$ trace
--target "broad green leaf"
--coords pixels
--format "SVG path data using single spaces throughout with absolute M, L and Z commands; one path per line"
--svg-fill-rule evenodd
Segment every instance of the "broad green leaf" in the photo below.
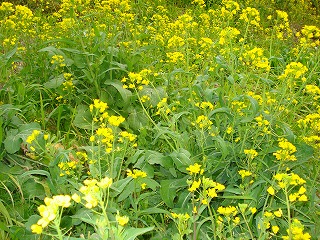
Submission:
M 115 190 L 110 193 L 111 196 L 115 197 L 119 195 L 124 189 L 132 179 L 133 178 L 128 177 L 126 178 L 125 178 L 113 183 L 110 188 L 113 190 Z
M 18 130 L 16 129 L 12 129 L 8 131 L 6 139 L 4 141 L 4 146 L 6 151 L 11 154 L 16 153 L 20 148 L 23 141 L 18 134 Z
M 93 121 L 91 113 L 88 107 L 83 105 L 79 105 L 77 109 L 77 113 L 75 117 L 74 122 L 73 122 L 76 127 L 83 129 L 91 130 L 93 126 L 92 125 L 92 121 Z
M 163 180 L 160 182 L 161 187 L 160 188 L 160 195 L 165 204 L 169 207 L 173 209 L 174 205 L 173 201 L 176 196 L 176 194 L 172 194 L 172 193 L 176 193 L 179 188 L 187 187 L 188 186 L 186 182 L 188 177 L 188 176 L 185 177 L 181 179 L 177 179 Z
M 118 196 L 117 201 L 118 202 L 120 202 L 127 198 L 131 195 L 132 195 L 135 190 L 135 181 L 130 181 L 124 188 L 120 195 Z
M 131 91 L 128 90 L 123 88 L 122 85 L 122 83 L 118 81 L 112 82 L 108 81 L 104 83 L 107 85 L 109 85 L 114 87 L 118 92 L 121 96 L 124 103 L 124 104 L 128 104 L 129 102 L 129 100 L 132 95 Z
M 172 158 L 173 162 L 176 166 L 179 171 L 187 173 L 186 169 L 189 165 L 193 164 L 193 162 L 190 157 L 191 157 L 191 155 L 187 150 L 183 149 L 179 149 L 179 150 L 172 153 L 169 156 Z
M 64 79 L 63 75 L 58 75 L 60 76 L 57 76 L 49 80 L 48 82 L 44 83 L 44 87 L 50 89 L 59 88 L 57 87 L 61 86 L 65 79 Z
M 142 108 L 138 107 L 134 107 L 136 108 L 132 108 L 128 109 L 128 113 L 129 111 L 130 113 L 127 119 L 127 122 L 132 129 L 134 130 L 138 130 L 142 127 L 143 127 L 147 126 L 149 121 L 147 117 L 145 115 Z
M 123 235 L 125 240 L 135 240 L 137 236 L 143 235 L 145 233 L 153 230 L 155 228 L 153 227 L 149 227 L 147 228 L 133 228 L 125 229 L 125 230 Z

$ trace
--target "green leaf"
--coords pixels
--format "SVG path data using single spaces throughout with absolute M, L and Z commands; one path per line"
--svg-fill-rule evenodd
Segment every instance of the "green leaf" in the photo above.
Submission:
M 59 76 L 53 78 L 48 81 L 49 82 L 44 83 L 44 87 L 50 89 L 59 88 L 57 87 L 61 86 L 65 79 L 64 79 L 63 75 L 59 75 Z
M 145 233 L 153 230 L 155 228 L 153 227 L 150 227 L 146 228 L 130 228 L 125 230 L 123 236 L 124 238 L 122 239 L 131 240 L 135 240 L 137 236 L 141 235 Z
M 127 123 L 129 124 L 130 128 L 132 128 L 134 130 L 138 130 L 142 127 L 144 127 L 148 125 L 148 121 L 149 121 L 147 117 L 145 116 L 143 111 L 142 108 L 138 107 L 134 107 L 136 108 L 131 108 L 126 111 L 130 112 L 130 113 L 127 119 Z
M 172 208 L 174 207 L 174 202 L 173 204 L 174 199 L 176 196 L 176 194 L 175 194 L 178 188 L 188 187 L 186 186 L 188 186 L 186 182 L 188 176 L 184 177 L 186 178 L 178 179 L 162 180 L 160 183 L 161 187 L 160 188 L 160 195 L 165 204 L 169 207 Z
M 121 96 L 124 103 L 124 104 L 128 104 L 129 102 L 129 100 L 132 95 L 131 91 L 128 90 L 123 88 L 123 84 L 119 81 L 109 82 L 111 81 L 106 81 L 105 84 L 108 85 L 113 86 L 118 92 Z
M 22 140 L 18 135 L 17 137 L 18 130 L 16 129 L 12 129 L 8 131 L 6 139 L 4 141 L 4 146 L 6 151 L 10 154 L 16 153 L 20 149 L 22 141 Z
M 45 195 L 45 193 L 44 189 L 42 185 L 36 182 L 32 179 L 28 179 L 23 185 L 22 183 L 22 189 L 26 197 L 32 198 L 36 197 L 40 199 L 44 199 Z
M 169 156 L 164 156 L 163 154 L 156 151 L 155 151 L 150 150 L 146 152 L 147 158 L 146 156 L 146 160 L 150 165 L 158 164 L 167 169 L 173 167 L 173 161 L 171 157 Z
M 113 183 L 110 188 L 114 190 L 114 191 L 109 194 L 113 197 L 114 197 L 118 196 L 124 189 L 132 179 L 133 178 L 128 177 L 126 178 L 125 178 Z
M 183 149 L 179 149 L 179 150 L 170 154 L 170 156 L 172 159 L 178 170 L 182 172 L 187 173 L 187 172 L 186 168 L 190 165 L 193 164 L 192 160 L 190 159 L 191 155 L 187 150 Z
M 91 130 L 92 128 L 92 121 L 93 121 L 91 113 L 88 107 L 84 105 L 79 105 L 77 109 L 77 113 L 74 120 L 73 124 L 77 127 L 83 129 Z
M 135 190 L 135 183 L 134 181 L 130 181 L 125 187 L 121 193 L 118 197 L 117 202 L 120 202 L 127 198 L 131 195 L 132 195 Z

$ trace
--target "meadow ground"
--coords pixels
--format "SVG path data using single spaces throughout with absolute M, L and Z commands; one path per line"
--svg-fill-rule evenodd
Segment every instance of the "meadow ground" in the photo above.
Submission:
M 0 239 L 113 239 L 117 240 L 150 239 L 200 239 L 317 239 L 320 234 L 319 202 L 320 114 L 320 33 L 319 0 L 283 1 L 249 0 L 245 1 L 159 0 L 60 0 L 12 0 L 0 3 Z

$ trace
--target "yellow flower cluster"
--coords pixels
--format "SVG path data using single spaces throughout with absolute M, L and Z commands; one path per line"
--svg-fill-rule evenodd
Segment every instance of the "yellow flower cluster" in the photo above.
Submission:
M 71 204 L 71 197 L 68 195 L 56 195 L 58 196 L 54 196 L 51 198 L 47 197 L 44 199 L 45 205 L 40 205 L 38 208 L 39 213 L 41 217 L 38 221 L 37 224 L 32 225 L 31 228 L 32 232 L 37 234 L 41 234 L 44 228 L 48 226 L 50 222 L 52 222 L 59 214 L 59 207 L 66 208 L 68 208 Z
M 278 150 L 274 153 L 273 154 L 276 158 L 277 160 L 282 161 L 295 161 L 297 160 L 295 156 L 293 154 L 297 151 L 295 146 L 286 139 L 285 138 L 281 138 L 279 141 L 278 145 L 280 148 L 280 150 Z
M 296 34 L 300 39 L 299 41 L 301 46 L 306 47 L 315 47 L 320 46 L 320 28 L 319 28 L 316 26 L 309 26 L 307 25 L 303 27 L 301 31 Z
M 265 228 L 266 229 L 270 229 L 271 223 L 272 223 L 276 222 L 272 219 L 275 219 L 275 217 L 281 218 L 283 215 L 282 209 L 278 208 L 280 209 L 274 211 L 274 212 L 265 211 L 263 215 L 263 224 Z M 277 234 L 280 229 L 277 225 L 272 225 L 271 230 L 274 234 Z M 258 226 L 259 229 L 261 229 L 260 223 Z
M 258 152 L 254 149 L 245 149 L 244 152 L 247 156 L 248 158 L 252 160 L 253 159 L 258 156 Z
M 130 142 L 134 142 L 136 140 L 137 136 L 137 135 L 129 133 L 126 131 L 122 131 L 121 133 L 120 131 L 120 136 L 121 136 L 118 141 L 120 142 L 124 142 L 124 139 L 128 139 Z
M 240 15 L 240 20 L 244 20 L 246 23 L 259 27 L 260 25 L 260 14 L 258 10 L 254 8 L 250 7 L 246 7 L 248 8 L 243 9 Z
M 234 216 L 236 216 L 238 212 L 237 208 L 233 206 L 228 206 L 226 207 L 220 206 L 217 210 L 218 213 L 227 217 Z
M 284 191 L 287 191 L 288 187 L 291 186 L 295 187 L 296 186 L 300 186 L 299 190 L 290 194 L 289 197 L 289 201 L 292 202 L 298 201 L 303 202 L 308 201 L 308 199 L 306 195 L 305 196 L 306 190 L 306 188 L 302 185 L 306 183 L 306 181 L 298 176 L 297 174 L 293 173 L 288 174 L 286 173 L 279 173 L 274 176 L 274 178 L 277 182 L 277 187 L 281 188 L 279 189 L 284 189 Z M 276 190 L 271 186 L 267 189 L 267 191 L 270 195 L 274 195 L 276 194 Z M 292 192 L 293 188 L 289 190 Z
M 114 138 L 113 131 L 111 128 L 105 127 L 101 127 L 96 130 L 96 134 L 98 137 L 97 141 L 98 143 L 100 142 L 106 145 L 107 149 L 106 150 L 107 152 L 111 152 Z
M 118 224 L 122 226 L 126 225 L 129 221 L 129 217 L 127 216 L 121 216 L 119 213 L 119 211 L 117 211 L 116 220 Z
M 55 65 L 56 69 L 59 69 L 65 67 L 66 65 L 64 57 L 61 55 L 53 55 L 51 58 L 51 64 Z
M 188 221 L 186 220 L 190 219 L 190 215 L 187 213 L 183 214 L 179 213 L 179 214 L 172 212 L 171 215 L 174 219 L 179 219 L 183 221 Z
M 124 77 L 121 81 L 123 84 L 123 88 L 128 89 L 142 90 L 143 88 L 143 86 L 147 86 L 149 83 L 149 79 L 148 81 L 147 77 L 151 72 L 151 70 L 145 69 L 144 69 L 138 73 L 135 73 L 131 72 L 128 74 L 128 78 Z
M 65 81 L 62 83 L 64 87 L 63 90 L 66 91 L 72 91 L 75 87 L 73 83 L 73 78 L 71 73 L 65 73 L 63 74 Z
M 314 95 L 314 98 L 313 98 L 316 102 L 319 98 L 320 100 L 320 88 L 318 86 L 310 84 L 309 84 L 305 86 L 305 91 L 306 93 Z
M 265 118 L 261 115 L 260 115 L 256 117 L 255 118 L 256 123 L 257 121 L 257 126 L 262 127 L 262 131 L 267 134 L 269 134 L 272 132 L 269 129 L 270 122 L 268 120 L 264 119 Z
M 292 35 L 292 31 L 289 24 L 288 15 L 286 12 L 280 10 L 276 10 L 277 17 L 276 21 L 277 20 L 273 27 L 275 31 L 276 37 L 281 40 L 282 40 L 286 39 Z
M 71 161 L 65 162 L 60 162 L 58 165 L 58 166 L 62 172 L 61 171 L 60 176 L 64 176 L 65 174 L 68 175 L 73 175 L 75 173 L 75 169 L 77 168 L 78 161 L 72 160 Z
M 245 102 L 236 100 L 233 100 L 231 103 L 231 108 L 235 111 L 241 116 L 245 115 L 244 114 L 243 110 L 247 108 L 248 106 Z
M 156 115 L 160 115 L 162 113 L 166 115 L 167 115 L 175 109 L 176 108 L 172 108 L 172 111 L 169 107 L 167 103 L 168 99 L 166 98 L 162 98 L 157 104 L 157 110 Z
M 185 45 L 185 43 L 184 39 L 178 36 L 175 35 L 173 36 L 168 40 L 168 45 L 167 43 L 168 48 L 177 48 L 181 47 Z
M 226 45 L 224 44 L 228 43 L 237 37 L 240 33 L 241 32 L 237 29 L 233 27 L 226 27 L 220 32 L 219 37 L 220 37 L 219 42 L 220 45 Z
M 302 75 L 308 71 L 308 68 L 301 63 L 299 62 L 292 62 L 287 65 L 285 70 L 283 74 L 278 77 L 278 79 L 283 80 L 289 78 L 299 79 Z M 302 78 L 302 81 L 305 81 L 305 78 Z
M 127 176 L 131 177 L 135 179 L 139 178 L 143 178 L 147 177 L 147 173 L 141 170 L 137 169 L 133 169 L 133 171 L 129 169 L 127 171 Z
M 2 4 L 0 6 L 0 11 L 8 12 L 12 12 L 14 11 L 13 4 L 9 2 L 2 2 Z
M 37 137 L 41 132 L 38 130 L 33 130 L 32 134 L 27 137 L 26 142 L 30 144 L 32 144 L 32 143 Z
M 193 164 L 195 165 L 191 165 L 185 169 L 188 171 L 189 171 L 189 175 L 200 174 L 198 173 L 202 174 L 204 170 L 202 168 L 201 170 L 201 165 L 200 165 L 197 163 Z
M 198 107 L 201 109 L 206 109 L 213 110 L 214 108 L 213 104 L 210 102 L 203 102 L 199 103 L 199 102 L 194 105 Z
M 238 172 L 239 174 L 242 178 L 243 179 L 246 177 L 248 177 L 252 175 L 252 172 L 245 170 L 239 170 Z
M 93 104 L 92 104 L 89 106 L 90 110 L 90 112 L 93 112 L 95 108 L 99 113 L 104 113 L 107 108 L 108 110 L 108 106 L 107 103 L 105 103 L 102 101 L 98 99 L 94 99 Z
M 256 48 L 254 48 L 243 53 L 241 57 L 239 57 L 239 60 L 243 62 L 243 65 L 251 67 L 253 69 L 263 69 L 267 71 L 271 70 L 269 69 L 271 68 L 267 58 L 265 57 L 263 57 L 263 50 L 264 49 L 255 47 Z
M 211 120 L 210 121 L 208 117 L 204 115 L 199 115 L 201 116 L 198 116 L 196 120 L 192 125 L 200 128 L 201 129 L 211 129 L 212 124 L 213 124 Z
M 218 197 L 217 193 L 223 191 L 226 187 L 222 184 L 215 182 L 209 178 L 203 177 L 201 178 L 203 179 L 194 180 L 187 180 L 187 182 L 189 186 L 188 191 L 194 193 L 199 191 L 201 203 L 206 205 L 210 203 L 210 198 Z M 200 172 L 201 174 L 201 169 Z
M 206 6 L 205 3 L 205 1 L 203 0 L 193 0 L 192 3 L 193 4 L 200 6 L 202 8 Z
M 227 0 L 223 0 L 222 2 L 224 6 L 220 9 L 222 18 L 223 17 L 232 18 L 232 16 L 236 14 L 240 9 L 240 5 L 235 1 Z
M 125 121 L 125 118 L 121 116 L 111 116 L 108 118 L 108 122 L 110 125 L 118 127 L 119 125 Z
M 109 188 L 112 184 L 113 181 L 112 178 L 106 177 L 102 179 L 100 180 L 102 181 L 98 181 L 95 179 L 87 179 L 84 181 L 84 185 L 78 190 L 84 195 L 82 198 L 85 202 L 84 206 L 89 209 L 96 207 L 101 199 L 101 193 L 100 189 L 104 189 Z M 73 194 L 72 199 L 77 202 L 81 202 L 81 197 L 77 194 Z
M 304 227 L 298 219 L 294 218 L 291 225 L 289 229 L 287 229 L 288 236 L 282 236 L 282 239 L 287 240 L 291 240 L 289 239 L 296 240 L 309 240 L 311 239 L 311 235 L 308 233 L 304 233 Z
M 166 53 L 167 58 L 168 58 L 167 62 L 169 63 L 173 63 L 182 62 L 185 58 L 183 53 L 178 51 L 174 51 L 176 52 L 170 52 Z
M 316 149 L 320 149 L 320 107 L 318 107 L 318 109 L 317 113 L 313 113 L 309 114 L 304 118 L 299 120 L 298 123 L 300 128 L 304 128 L 304 129 L 308 130 L 308 135 L 303 137 L 303 140 L 307 143 L 314 147 Z

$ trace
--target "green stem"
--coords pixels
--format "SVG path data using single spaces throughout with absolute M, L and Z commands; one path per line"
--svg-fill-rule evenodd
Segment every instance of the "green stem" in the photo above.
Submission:
M 288 196 L 287 185 L 284 190 L 286 201 L 287 210 L 288 226 L 289 232 L 288 230 L 289 240 L 293 239 L 292 238 L 291 227 L 291 219 L 290 208 L 290 204 Z
M 158 126 L 151 117 L 144 106 L 142 102 L 138 92 L 136 88 L 135 91 L 135 92 L 138 97 L 139 102 L 142 107 L 145 114 L 148 118 L 150 121 L 159 132 L 160 130 Z M 169 141 L 166 135 L 163 135 L 165 140 L 172 150 L 175 151 L 176 149 L 174 147 Z

